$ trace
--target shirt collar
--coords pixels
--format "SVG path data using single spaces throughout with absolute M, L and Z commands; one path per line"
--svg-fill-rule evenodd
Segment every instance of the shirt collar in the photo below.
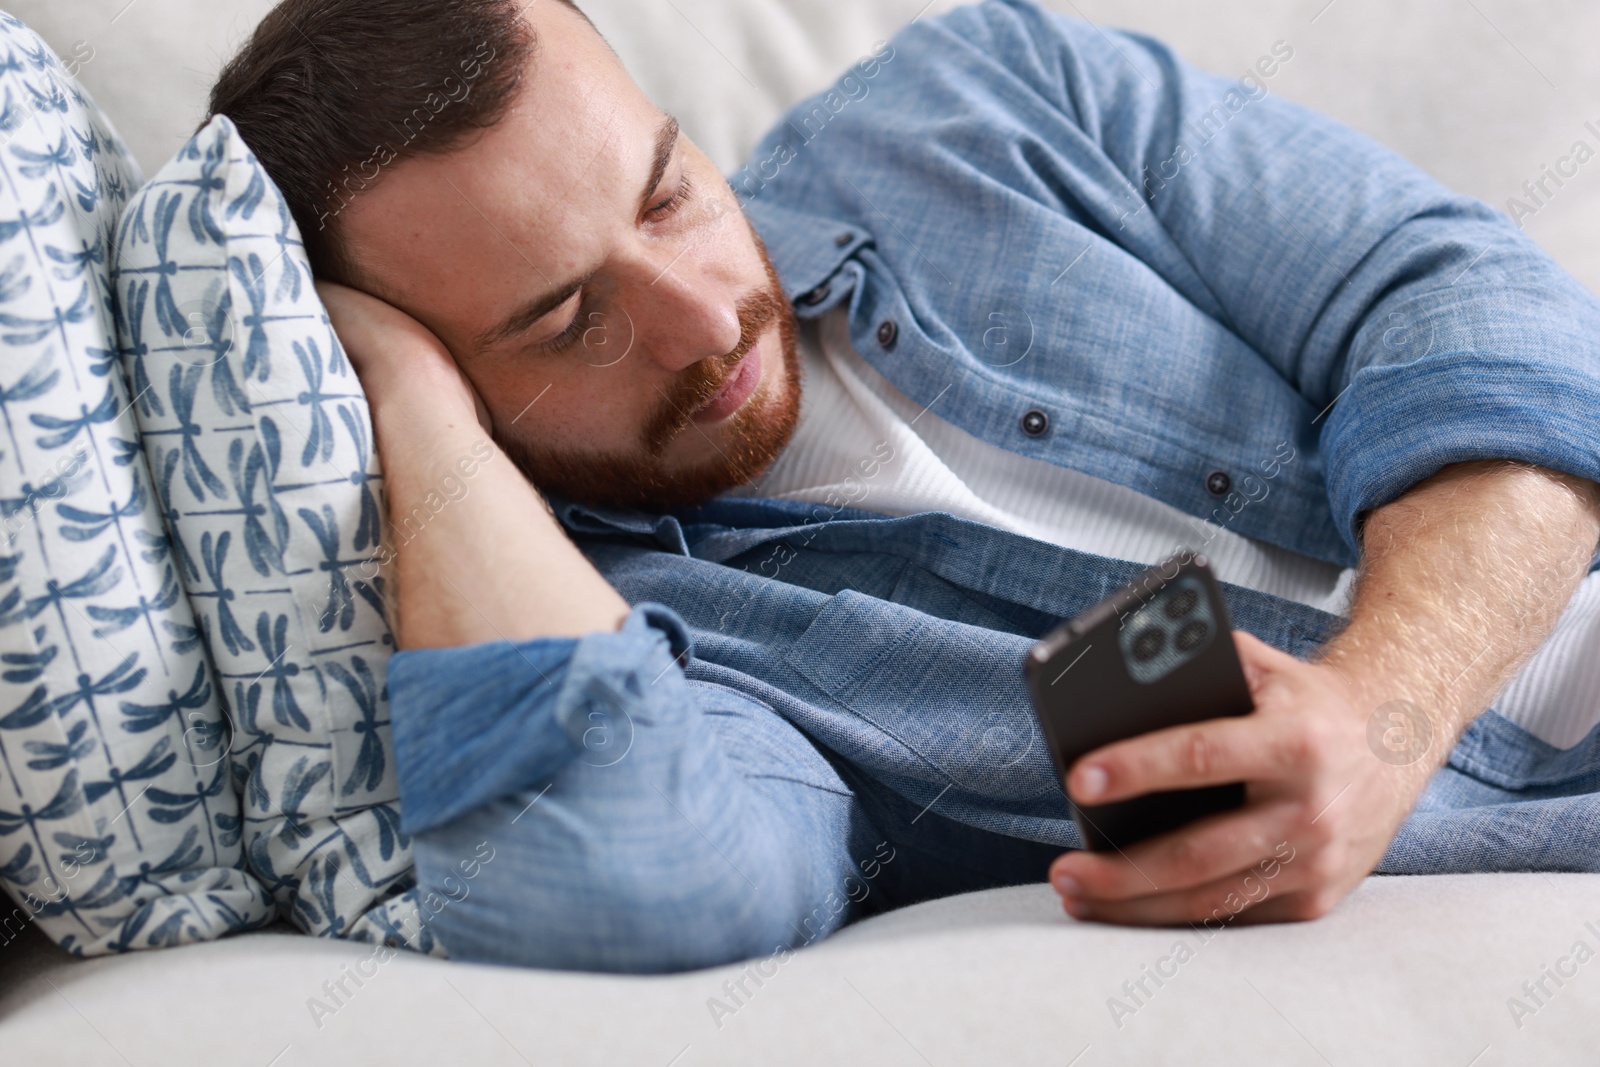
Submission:
M 665 550 L 683 555 L 692 555 L 683 527 L 710 524 L 734 530 L 764 530 L 781 529 L 840 519 L 883 519 L 883 515 L 844 506 L 829 507 L 808 502 L 751 497 L 720 497 L 698 506 L 660 513 L 619 506 L 578 503 L 555 494 L 547 494 L 548 502 L 559 523 L 574 537 L 626 537 L 654 542 Z
M 688 554 L 677 519 L 670 515 L 617 506 L 579 503 L 552 493 L 546 495 L 548 504 L 559 523 L 574 535 L 603 536 L 621 534 L 633 535 L 657 541 L 670 550 Z
M 762 200 L 759 195 L 743 202 L 743 208 L 765 245 L 789 300 L 798 303 L 802 297 L 817 290 L 861 247 L 872 240 L 872 235 L 860 227 L 823 215 L 814 214 L 778 204 L 771 199 Z

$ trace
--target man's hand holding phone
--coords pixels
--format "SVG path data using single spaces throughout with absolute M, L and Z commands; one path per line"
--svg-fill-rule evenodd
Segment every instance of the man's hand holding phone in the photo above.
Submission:
M 1280 921 L 1316 918 L 1327 913 L 1376 866 L 1432 770 L 1430 761 L 1399 767 L 1374 757 L 1365 734 L 1373 699 L 1357 692 L 1337 668 L 1298 660 L 1241 630 L 1231 633 L 1255 708 L 1252 714 L 1177 726 L 1109 744 L 1077 759 L 1066 778 L 1067 793 L 1077 803 L 1098 805 L 1148 793 L 1236 782 L 1245 782 L 1245 805 L 1109 852 L 1067 852 L 1052 865 L 1049 875 L 1069 914 L 1079 918 L 1150 925 L 1221 921 Z M 1263 863 L 1271 863 L 1272 878 L 1263 880 Z

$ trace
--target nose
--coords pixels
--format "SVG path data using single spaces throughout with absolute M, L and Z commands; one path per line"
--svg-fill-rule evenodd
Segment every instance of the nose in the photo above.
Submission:
M 641 277 L 636 302 L 639 312 L 638 344 L 644 355 L 669 371 L 678 372 L 703 359 L 724 355 L 736 349 L 742 334 L 736 305 L 741 291 L 733 280 L 722 276 L 696 255 L 696 247 L 674 250 L 647 275 Z

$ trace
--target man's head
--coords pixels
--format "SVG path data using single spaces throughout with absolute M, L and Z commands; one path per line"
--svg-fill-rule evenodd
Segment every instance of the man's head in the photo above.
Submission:
M 592 25 L 566 0 L 286 0 L 267 17 L 212 90 L 212 113 L 228 115 L 290 203 L 317 274 L 375 294 L 418 319 L 447 346 L 490 410 L 497 440 L 541 488 L 581 500 L 661 507 L 697 502 L 755 478 L 787 443 L 800 409 L 794 318 L 763 246 L 718 170 L 637 87 Z

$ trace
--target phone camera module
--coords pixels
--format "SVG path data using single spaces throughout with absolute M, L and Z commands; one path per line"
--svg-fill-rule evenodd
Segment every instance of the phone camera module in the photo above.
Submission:
M 1185 575 L 1156 593 L 1150 600 L 1124 620 L 1117 639 L 1128 674 L 1139 683 L 1149 684 L 1169 675 L 1200 654 L 1218 632 L 1217 622 L 1203 587 L 1195 577 Z

